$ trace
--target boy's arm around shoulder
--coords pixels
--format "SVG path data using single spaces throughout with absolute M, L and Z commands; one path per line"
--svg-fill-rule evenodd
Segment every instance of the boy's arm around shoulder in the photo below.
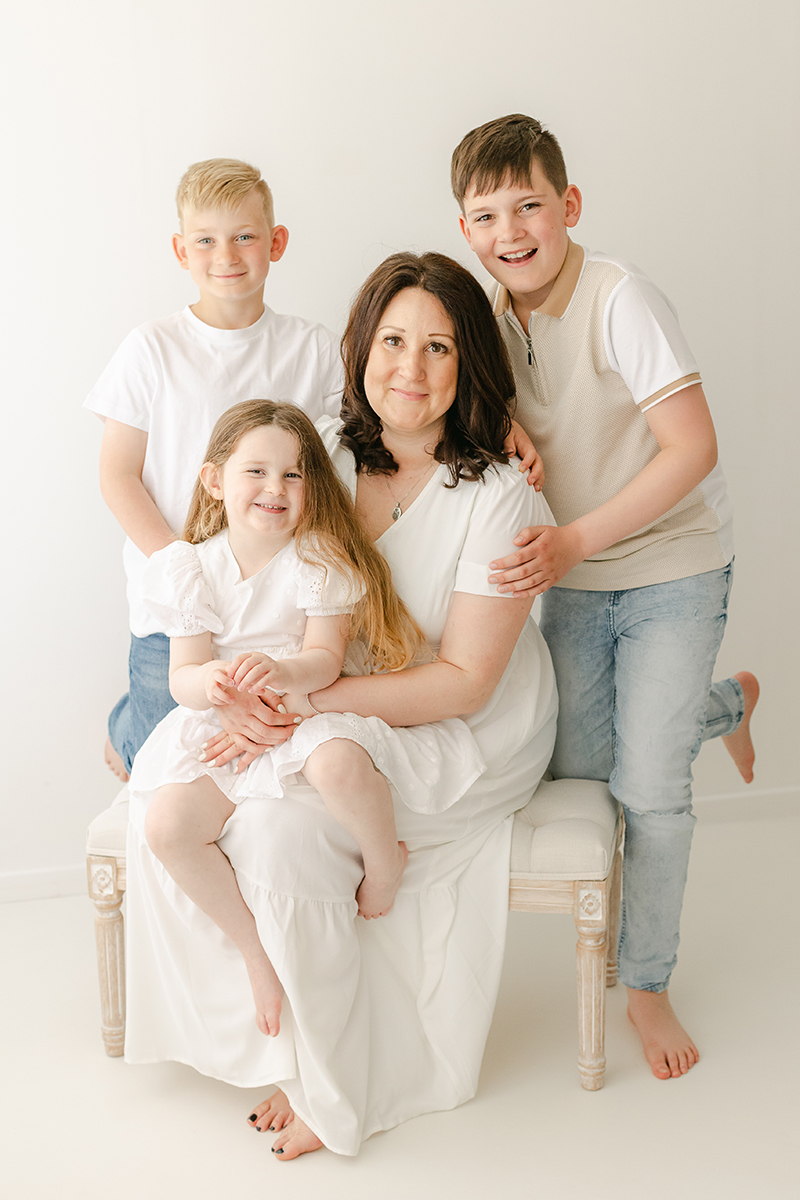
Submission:
M 148 557 L 174 540 L 174 535 L 142 482 L 142 475 L 148 436 L 145 431 L 106 417 L 100 455 L 100 487 L 104 500 L 126 534 L 142 552 Z
M 489 578 L 501 592 L 527 598 L 540 594 L 559 582 L 573 567 L 657 520 L 694 489 L 709 473 L 717 463 L 717 444 L 713 423 L 701 385 L 693 384 L 652 406 L 644 414 L 660 448 L 655 457 L 611 500 L 565 526 L 557 527 L 541 526 L 522 530 L 514 542 L 521 548 L 516 553 L 489 565 L 497 573 Z

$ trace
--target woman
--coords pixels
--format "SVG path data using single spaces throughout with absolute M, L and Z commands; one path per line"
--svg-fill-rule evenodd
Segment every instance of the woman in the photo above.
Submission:
M 357 848 L 302 779 L 281 801 L 244 801 L 227 824 L 218 844 L 228 856 L 286 994 L 281 1033 L 268 1040 L 254 1026 L 247 978 L 234 947 L 164 876 L 133 821 L 129 845 L 129 1017 L 126 1057 L 135 1062 L 176 1059 L 239 1086 L 279 1083 L 280 1091 L 253 1114 L 258 1127 L 282 1127 L 272 1149 L 286 1159 L 321 1146 L 354 1155 L 364 1137 L 421 1113 L 453 1107 L 474 1095 L 499 979 L 506 917 L 511 814 L 528 801 L 549 761 L 555 735 L 556 697 L 550 657 L 524 602 L 507 603 L 488 582 L 488 562 L 509 549 L 519 527 L 552 521 L 545 503 L 504 458 L 513 380 L 488 302 L 470 273 L 441 255 L 393 255 L 367 280 L 354 305 L 343 341 L 346 370 L 343 422 L 323 423 L 322 436 L 369 532 L 391 565 L 395 585 L 437 653 L 437 659 L 391 675 L 352 675 L 311 696 L 308 709 L 377 715 L 393 726 L 428 725 L 432 756 L 444 753 L 435 722 L 465 714 L 487 768 L 465 795 L 444 811 L 418 812 L 395 799 L 397 833 L 410 850 L 407 867 L 392 912 L 371 923 L 355 919 L 355 893 L 363 872 Z M 291 719 L 250 705 L 250 711 L 220 709 L 225 727 L 279 740 Z

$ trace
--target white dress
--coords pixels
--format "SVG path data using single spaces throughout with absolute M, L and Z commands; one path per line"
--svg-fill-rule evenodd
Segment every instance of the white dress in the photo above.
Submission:
M 221 727 L 213 708 L 194 710 L 179 705 L 160 722 L 136 755 L 129 786 L 132 812 L 143 813 L 157 788 L 167 783 L 186 783 L 206 774 L 235 805 L 250 797 L 274 798 L 285 795 L 285 782 L 301 771 L 310 753 L 322 743 L 340 737 L 361 744 L 405 804 L 419 812 L 437 812 L 456 802 L 486 768 L 468 726 L 459 718 L 407 729 L 393 729 L 378 718 L 336 713 L 321 714 L 303 722 L 288 741 L 259 757 L 243 772 L 236 774 L 234 763 L 214 768 L 197 760 L 202 743 L 219 734 Z M 337 615 L 350 611 L 359 594 L 344 575 L 301 560 L 293 539 L 257 574 L 243 581 L 225 531 L 197 546 L 179 540 L 152 555 L 143 579 L 145 601 L 171 638 L 211 632 L 214 657 L 232 660 L 240 653 L 258 651 L 280 660 L 301 651 L 307 617 Z
M 367 1136 L 422 1113 L 452 1108 L 474 1095 L 499 981 L 507 915 L 511 815 L 528 801 L 547 766 L 555 737 L 557 703 L 552 665 L 537 626 L 529 619 L 496 691 L 482 709 L 466 719 L 487 767 L 461 799 L 440 812 L 418 813 L 396 799 L 397 830 L 411 854 L 392 912 L 373 922 L 357 918 L 354 894 L 363 873 L 357 848 L 310 787 L 287 783 L 284 798 L 243 800 L 227 823 L 219 843 L 235 868 L 240 889 L 256 919 L 259 935 L 285 989 L 281 1033 L 271 1040 L 258 1033 L 245 966 L 236 948 L 176 887 L 142 840 L 141 816 L 132 813 L 128 845 L 128 1017 L 125 1058 L 131 1062 L 182 1061 L 213 1077 L 244 1087 L 279 1084 L 295 1110 L 331 1151 L 353 1155 Z M 487 562 L 511 551 L 513 536 L 525 525 L 553 523 L 547 505 L 512 466 L 488 470 L 484 481 L 448 488 L 449 474 L 443 466 L 377 544 L 392 568 L 395 585 L 435 648 L 441 638 L 454 590 L 494 597 Z M 336 441 L 337 421 L 319 422 L 339 474 L 354 493 L 354 460 Z

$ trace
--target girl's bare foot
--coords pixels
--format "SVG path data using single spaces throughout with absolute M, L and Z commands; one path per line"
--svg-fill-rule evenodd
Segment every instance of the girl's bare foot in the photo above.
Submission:
M 640 1036 L 645 1054 L 654 1075 L 660 1079 L 677 1078 L 687 1073 L 699 1060 L 699 1053 L 691 1039 L 679 1022 L 672 1008 L 666 992 L 656 993 L 628 988 L 628 1015 Z
M 128 782 L 130 776 L 125 769 L 123 761 L 114 748 L 109 738 L 107 738 L 104 748 L 104 761 L 111 771 L 115 775 L 124 783 Z
M 291 1123 L 287 1124 L 275 1140 L 272 1151 L 276 1156 L 280 1156 L 284 1160 L 293 1159 L 302 1154 L 320 1149 L 323 1145 L 320 1140 L 299 1117 L 295 1114 Z
M 368 919 L 376 918 L 385 915 L 390 911 L 400 885 L 408 856 L 408 850 L 404 842 L 397 842 L 397 858 L 385 875 L 365 875 L 356 893 L 358 905 L 358 914 Z
M 738 729 L 732 734 L 722 739 L 738 770 L 746 783 L 752 782 L 754 775 L 753 769 L 755 753 L 750 732 L 750 722 L 752 714 L 759 697 L 760 689 L 757 679 L 752 673 L 744 671 L 733 676 L 740 684 L 744 693 L 745 706 L 743 719 Z
M 282 987 L 267 955 L 263 954 L 253 961 L 245 960 L 256 1008 L 256 1022 L 260 1031 L 267 1036 L 275 1037 L 279 1031 L 282 996 Z
M 288 1099 L 282 1089 L 277 1089 L 268 1099 L 257 1106 L 247 1119 L 257 1131 L 280 1131 L 294 1119 L 294 1114 L 289 1104 Z

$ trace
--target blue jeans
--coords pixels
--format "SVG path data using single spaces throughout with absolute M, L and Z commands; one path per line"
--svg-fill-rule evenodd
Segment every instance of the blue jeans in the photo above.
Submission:
M 626 831 L 619 955 L 619 977 L 628 987 L 657 992 L 666 988 L 677 957 L 680 917 L 694 821 L 691 802 L 692 764 L 704 739 L 732 733 L 740 724 L 745 707 L 741 686 L 734 678 L 712 685 L 712 672 L 725 626 L 732 573 L 732 566 L 658 585 L 605 593 L 554 587 L 544 595 L 540 626 L 553 658 L 559 694 L 558 734 L 551 767 L 554 776 L 605 780 L 625 811 Z
M 124 762 L 126 771 L 130 773 L 134 756 L 160 720 L 177 705 L 169 690 L 169 640 L 164 634 L 156 633 L 142 639 L 132 635 L 129 659 L 129 691 L 118 702 L 110 714 L 108 726 L 111 743 Z

